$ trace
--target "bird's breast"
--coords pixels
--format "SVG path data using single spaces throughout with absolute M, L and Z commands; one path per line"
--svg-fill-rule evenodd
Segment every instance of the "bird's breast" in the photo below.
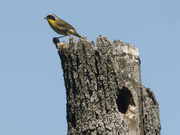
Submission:
M 52 29 L 57 33 L 63 35 L 67 35 L 66 32 L 63 27 L 57 25 L 56 22 L 50 19 L 48 19 L 48 22 Z

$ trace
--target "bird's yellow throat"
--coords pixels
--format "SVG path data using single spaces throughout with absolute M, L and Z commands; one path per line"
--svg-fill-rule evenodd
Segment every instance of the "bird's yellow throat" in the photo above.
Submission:
M 51 27 L 55 27 L 55 21 L 50 19 L 47 19 L 49 24 L 50 24 Z

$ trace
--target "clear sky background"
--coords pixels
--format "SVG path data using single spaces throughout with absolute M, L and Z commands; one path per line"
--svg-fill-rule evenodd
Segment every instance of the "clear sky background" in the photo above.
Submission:
M 76 0 L 31 0 L 27 1 L 23 0 L 1 0 L 0 5 L 0 97 L 0 135 L 64 135 L 67 133 L 66 110 L 66 95 L 63 76 L 63 72 L 61 68 L 61 62 L 54 44 L 53 45 L 52 38 L 58 36 L 50 27 L 46 20 L 42 19 L 49 14 L 55 14 L 75 27 L 78 33 L 83 36 L 85 35 L 89 41 L 96 41 L 97 36 L 102 35 L 106 35 L 109 39 L 114 40 L 119 39 L 129 43 L 138 48 L 141 60 L 141 70 L 142 84 L 146 87 L 150 87 L 155 94 L 160 108 L 160 117 L 162 129 L 161 132 L 162 135 L 175 135 L 179 133 L 180 89 L 179 90 L 180 79 L 180 23 L 180 0 L 153 0 L 149 1 L 141 0 L 100 0 L 94 1 Z

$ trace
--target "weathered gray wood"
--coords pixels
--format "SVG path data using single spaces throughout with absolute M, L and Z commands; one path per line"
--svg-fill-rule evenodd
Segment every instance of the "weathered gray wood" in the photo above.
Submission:
M 150 90 L 141 85 L 140 64 L 138 49 L 127 43 L 116 40 L 113 42 L 108 39 L 104 36 L 99 36 L 97 39 L 97 48 L 92 41 L 91 43 L 85 39 L 79 39 L 78 44 L 72 36 L 70 39 L 69 47 L 67 44 L 55 42 L 59 53 L 64 74 L 67 98 L 67 113 L 68 135 L 77 135 L 79 134 L 84 135 L 88 134 L 95 135 L 159 135 L 161 127 L 159 117 L 159 107 L 154 95 Z

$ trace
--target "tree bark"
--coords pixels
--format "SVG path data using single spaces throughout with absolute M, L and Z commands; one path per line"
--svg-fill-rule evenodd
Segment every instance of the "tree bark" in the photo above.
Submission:
M 90 42 L 85 39 L 79 39 L 78 42 L 71 36 L 69 45 L 65 43 L 61 43 L 57 40 L 54 39 L 61 61 L 66 88 L 67 102 L 67 113 L 68 135 L 84 135 L 88 134 L 93 135 L 159 135 L 161 128 L 159 116 L 159 106 L 153 93 L 149 88 L 145 88 L 141 83 L 140 66 L 140 61 L 138 49 L 127 43 L 117 40 L 112 42 L 104 36 L 99 36 L 97 39 L 97 46 L 95 46 L 93 42 Z

